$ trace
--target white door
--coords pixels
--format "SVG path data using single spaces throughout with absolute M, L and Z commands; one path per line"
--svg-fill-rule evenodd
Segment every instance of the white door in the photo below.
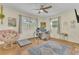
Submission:
M 33 36 L 34 31 L 36 30 L 37 25 L 37 21 L 38 20 L 27 17 L 22 16 L 22 20 L 21 23 L 22 21 L 21 25 L 22 23 L 21 28 L 21 33 L 23 38 L 32 38 Z
M 59 38 L 58 32 L 59 30 L 59 22 L 58 18 L 54 18 L 53 19 L 52 18 L 50 23 L 51 29 L 51 33 L 50 31 L 51 37 Z

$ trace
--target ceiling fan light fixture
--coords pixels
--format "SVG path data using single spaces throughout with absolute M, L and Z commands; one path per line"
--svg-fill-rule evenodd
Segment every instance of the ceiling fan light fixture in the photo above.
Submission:
M 48 9 L 52 8 L 52 6 L 50 4 L 49 6 L 41 5 L 39 9 L 34 9 L 37 10 L 38 10 L 38 14 L 43 13 L 43 12 L 48 13 Z
M 43 11 L 44 10 L 40 10 L 41 14 Z

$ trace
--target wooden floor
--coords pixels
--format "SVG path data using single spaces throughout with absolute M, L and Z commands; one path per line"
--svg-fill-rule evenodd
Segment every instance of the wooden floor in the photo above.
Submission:
M 1 48 L 0 49 L 0 55 L 29 55 L 29 51 L 28 53 L 27 49 L 37 45 L 42 44 L 48 41 L 41 40 L 37 40 L 34 38 L 35 39 L 31 39 L 32 43 L 32 44 L 22 47 L 21 48 L 18 44 L 14 44 L 12 48 L 5 49 Z M 71 49 L 73 55 L 74 51 L 79 52 L 79 44 L 73 43 L 74 42 L 69 42 L 64 40 L 54 39 L 53 38 L 51 39 L 50 40 L 58 42 L 61 44 L 65 44 L 73 47 Z

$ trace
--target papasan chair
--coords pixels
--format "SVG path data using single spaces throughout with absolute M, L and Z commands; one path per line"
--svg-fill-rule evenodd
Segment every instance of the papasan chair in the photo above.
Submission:
M 19 35 L 16 31 L 9 29 L 7 30 L 0 30 L 0 47 L 3 48 L 9 48 L 10 46 L 10 49 L 19 37 Z

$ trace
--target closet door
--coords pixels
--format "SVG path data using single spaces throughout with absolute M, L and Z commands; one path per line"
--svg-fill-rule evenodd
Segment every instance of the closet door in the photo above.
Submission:
M 37 24 L 37 20 L 35 19 L 33 19 L 29 17 L 21 16 L 21 34 L 23 38 L 32 38 L 33 36 L 34 31 L 36 30 Z

